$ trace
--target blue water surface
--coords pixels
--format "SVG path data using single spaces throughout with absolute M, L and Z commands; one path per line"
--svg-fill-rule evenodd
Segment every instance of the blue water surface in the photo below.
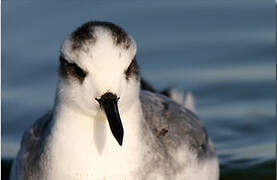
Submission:
M 123 27 L 136 39 L 138 45 L 137 58 L 144 78 L 150 82 L 158 89 L 170 87 L 176 87 L 186 92 L 191 90 L 195 97 L 197 112 L 207 128 L 209 134 L 215 144 L 221 164 L 221 179 L 275 179 L 275 70 L 275 54 L 276 50 L 275 39 L 275 1 L 247 0 L 185 0 L 170 1 L 164 0 L 157 1 L 137 0 L 103 1 L 91 0 L 78 1 L 68 0 L 53 1 L 33 0 L 2 0 L 2 55 L 2 67 L 1 71 L 2 79 L 2 124 L 2 158 L 13 158 L 18 150 L 22 133 L 28 126 L 52 107 L 54 100 L 57 77 L 58 58 L 60 46 L 65 37 L 77 27 L 89 20 L 101 20 L 113 22 Z

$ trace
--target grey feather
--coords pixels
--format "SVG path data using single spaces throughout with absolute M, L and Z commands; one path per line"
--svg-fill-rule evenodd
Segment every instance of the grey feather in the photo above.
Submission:
M 47 139 L 50 134 L 50 129 L 52 117 L 53 115 L 51 111 L 36 121 L 30 128 L 25 131 L 22 138 L 20 151 L 18 153 L 17 158 L 14 163 L 11 171 L 11 175 L 10 179 L 12 180 L 21 179 L 36 180 L 41 177 L 45 169 L 47 169 L 48 164 L 44 164 L 48 162 L 46 159 L 48 158 L 46 153 L 47 149 Z M 23 177 L 18 177 L 19 174 Z
M 152 131 L 157 137 L 163 137 L 158 139 L 161 143 L 165 144 L 166 147 L 177 148 L 177 146 L 184 143 L 188 145 L 192 151 L 196 153 L 199 158 L 209 157 L 214 151 L 212 147 L 209 147 L 209 141 L 207 133 L 205 128 L 203 124 L 195 114 L 189 110 L 180 105 L 168 98 L 164 96 L 159 94 L 155 94 L 147 91 L 142 91 L 140 98 L 142 103 L 142 107 L 147 126 L 149 126 Z M 161 132 L 166 132 L 163 136 Z
M 145 137 L 142 139 L 153 149 L 151 150 L 152 155 L 146 155 L 144 169 L 148 171 L 144 175 L 144 179 L 148 179 L 148 174 L 151 175 L 153 170 L 157 168 L 162 169 L 164 174 L 163 176 L 169 179 L 174 179 L 174 177 L 178 172 L 183 170 L 185 164 L 178 164 L 174 159 L 177 152 L 182 146 L 186 146 L 197 158 L 199 162 L 208 158 L 215 158 L 216 156 L 215 151 L 208 137 L 207 133 L 203 124 L 196 115 L 189 110 L 180 105 L 168 98 L 162 95 L 152 93 L 148 91 L 141 91 L 140 98 L 145 121 L 142 122 L 142 126 L 144 130 Z

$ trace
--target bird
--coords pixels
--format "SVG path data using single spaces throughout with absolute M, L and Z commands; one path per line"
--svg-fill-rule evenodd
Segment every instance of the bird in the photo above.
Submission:
M 122 28 L 112 22 L 98 21 L 89 21 L 79 27 L 65 38 L 60 49 L 57 88 L 53 108 L 42 117 L 35 121 L 32 126 L 25 131 L 22 138 L 20 149 L 12 166 L 10 180 L 79 180 L 108 179 L 123 180 L 127 179 L 138 180 L 179 180 L 215 180 L 219 178 L 219 165 L 214 146 L 208 135 L 205 127 L 196 114 L 162 94 L 156 93 L 141 89 L 141 74 L 136 55 L 137 51 L 137 44 L 133 37 Z

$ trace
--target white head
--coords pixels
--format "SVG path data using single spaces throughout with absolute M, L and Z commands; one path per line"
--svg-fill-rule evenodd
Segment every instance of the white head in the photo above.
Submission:
M 136 52 L 136 44 L 132 37 L 127 34 L 124 30 L 112 23 L 93 21 L 85 24 L 80 27 L 69 36 L 64 42 L 61 49 L 60 62 L 60 77 L 57 94 L 57 98 L 62 102 L 80 112 L 93 117 L 100 111 L 104 111 L 109 121 L 110 127 L 119 144 L 123 143 L 121 137 L 115 136 L 123 136 L 123 132 L 118 132 L 122 125 L 117 108 L 117 103 L 121 113 L 128 110 L 132 103 L 139 97 L 140 81 L 138 66 L 135 58 Z

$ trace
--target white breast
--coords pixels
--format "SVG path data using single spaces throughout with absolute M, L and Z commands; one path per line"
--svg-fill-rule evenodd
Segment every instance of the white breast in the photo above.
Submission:
M 88 119 L 87 117 L 80 115 L 76 119 L 76 114 L 72 113 L 60 114 L 62 118 L 56 117 L 55 124 L 52 129 L 53 133 L 49 140 L 50 156 L 50 171 L 48 179 L 66 179 L 70 180 L 87 179 L 115 179 L 117 176 L 120 180 L 131 176 L 135 174 L 140 164 L 139 159 L 141 159 L 141 147 L 139 139 L 139 128 L 136 122 L 139 122 L 140 115 L 131 111 L 127 114 L 121 114 L 121 118 L 124 126 L 124 137 L 122 146 L 119 145 L 111 133 L 107 120 L 104 118 L 99 117 L 99 119 Z

